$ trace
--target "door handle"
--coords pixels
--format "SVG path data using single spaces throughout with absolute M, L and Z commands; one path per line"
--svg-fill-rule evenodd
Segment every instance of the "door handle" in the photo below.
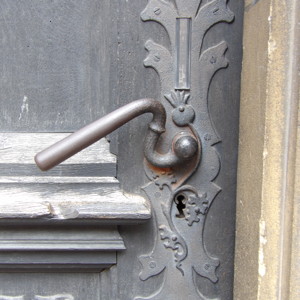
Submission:
M 148 162 L 157 167 L 165 168 L 179 165 L 195 156 L 199 149 L 197 139 L 189 133 L 173 138 L 171 147 L 167 153 L 163 154 L 156 151 L 156 147 L 158 140 L 163 132 L 165 132 L 166 114 L 165 108 L 159 101 L 152 99 L 141 99 L 132 102 L 119 108 L 103 117 L 84 127 L 40 152 L 35 157 L 35 161 L 37 165 L 41 170 L 45 171 L 50 169 L 87 147 L 99 140 L 136 117 L 146 113 L 153 113 L 153 118 L 149 125 L 148 131 L 145 138 L 144 154 Z

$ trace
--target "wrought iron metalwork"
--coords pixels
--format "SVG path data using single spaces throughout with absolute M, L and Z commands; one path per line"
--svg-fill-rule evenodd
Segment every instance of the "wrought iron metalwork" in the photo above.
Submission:
M 145 139 L 145 145 L 144 150 L 145 156 L 149 162 L 158 167 L 169 167 L 180 164 L 187 160 L 190 160 L 198 151 L 198 145 L 192 134 L 187 133 L 174 138 L 173 142 L 174 146 L 165 154 L 161 154 L 155 150 L 160 135 L 165 131 L 166 113 L 162 104 L 156 100 L 150 99 L 141 99 L 132 102 L 110 113 L 96 121 L 86 126 L 44 150 L 35 156 L 35 161 L 41 170 L 45 171 L 50 169 L 102 138 L 134 118 L 144 113 L 153 113 L 153 119 L 149 125 L 149 129 Z
M 215 73 L 222 68 L 226 68 L 228 64 L 225 54 L 227 47 L 225 40 L 207 49 L 203 49 L 203 39 L 206 32 L 215 24 L 221 22 L 231 22 L 235 17 L 227 5 L 227 0 L 213 0 L 203 4 L 200 0 L 150 0 L 141 14 L 142 21 L 153 21 L 158 23 L 167 31 L 171 46 L 167 48 L 149 39 L 144 45 L 149 54 L 144 61 L 145 67 L 151 67 L 158 73 L 161 84 L 161 101 L 166 108 L 167 120 L 173 120 L 166 123 L 166 132 L 162 135 L 164 138 L 159 146 L 163 148 L 163 143 L 167 143 L 181 132 L 190 132 L 197 138 L 199 150 L 198 155 L 185 163 L 184 167 L 175 165 L 169 168 L 160 168 L 154 167 L 145 160 L 145 170 L 150 182 L 143 188 L 152 203 L 157 231 L 153 249 L 148 253 L 139 257 L 142 267 L 140 275 L 140 280 L 144 281 L 163 272 L 163 282 L 152 295 L 138 296 L 134 300 L 154 299 L 152 300 L 178 299 L 178 294 L 183 295 L 187 299 L 208 299 L 197 287 L 194 283 L 195 273 L 208 279 L 214 284 L 218 281 L 216 270 L 220 263 L 218 259 L 207 253 L 203 234 L 206 218 L 213 201 L 222 188 L 213 182 L 219 173 L 221 161 L 214 145 L 220 142 L 211 120 L 208 108 L 208 94 L 210 83 Z M 190 184 L 186 183 L 196 170 L 200 173 L 199 180 Z
M 208 106 L 208 93 L 211 80 L 217 71 L 228 66 L 228 62 L 225 56 L 227 45 L 225 41 L 204 50 L 202 45 L 205 33 L 215 24 L 221 22 L 232 22 L 234 15 L 228 7 L 227 0 L 212 0 L 203 4 L 201 0 L 150 0 L 141 14 L 142 21 L 153 21 L 162 25 L 168 34 L 171 45 L 168 49 L 150 39 L 144 44 L 149 53 L 144 62 L 145 67 L 151 67 L 158 73 L 161 84 L 161 102 L 150 99 L 137 100 L 115 111 L 82 129 L 40 153 L 36 157 L 36 161 L 41 169 L 46 170 L 59 163 L 108 134 L 133 118 L 143 113 L 152 112 L 154 116 L 145 139 L 145 172 L 150 181 L 143 189 L 152 203 L 154 217 L 157 228 L 153 249 L 148 253 L 139 257 L 142 267 L 139 277 L 143 282 L 162 273 L 163 283 L 151 295 L 135 297 L 135 300 L 151 299 L 156 300 L 177 299 L 178 294 L 185 295 L 185 299 L 208 299 L 195 285 L 195 273 L 215 283 L 218 281 L 216 270 L 220 263 L 219 259 L 212 256 L 206 251 L 204 237 L 204 227 L 207 215 L 214 199 L 221 189 L 214 181 L 219 173 L 221 162 L 215 146 L 220 140 L 211 121 Z M 197 169 L 200 180 L 187 182 Z

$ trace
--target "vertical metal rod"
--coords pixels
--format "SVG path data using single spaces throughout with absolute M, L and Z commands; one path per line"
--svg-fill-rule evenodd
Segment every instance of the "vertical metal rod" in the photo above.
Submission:
M 176 21 L 176 77 L 176 81 L 175 88 L 183 90 L 190 89 L 191 83 L 190 84 L 191 76 L 191 18 L 177 18 Z

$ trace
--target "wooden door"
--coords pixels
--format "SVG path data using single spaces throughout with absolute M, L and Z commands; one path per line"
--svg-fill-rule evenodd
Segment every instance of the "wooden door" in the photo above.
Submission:
M 0 0 L 0 7 L 0 132 L 0 299 L 28 300 L 165 299 L 232 299 L 235 219 L 235 191 L 241 58 L 243 2 L 236 0 L 192 0 L 188 1 L 172 0 L 86 0 Z M 33 156 L 39 151 L 70 133 L 133 100 L 148 97 L 160 100 L 167 110 L 167 122 L 171 122 L 171 112 L 179 107 L 171 101 L 189 94 L 184 105 L 194 105 L 195 119 L 188 122 L 204 124 L 205 130 L 197 132 L 203 156 L 186 180 L 174 177 L 172 173 L 151 173 L 145 162 L 143 143 L 150 117 L 142 116 L 125 125 L 114 133 L 46 173 L 40 172 L 33 162 Z M 183 238 L 188 240 L 184 258 L 182 245 L 174 240 L 179 236 L 165 235 L 158 218 L 160 205 L 169 195 L 171 190 L 176 194 L 170 212 L 171 223 L 178 228 L 185 222 Z M 165 49 L 177 51 L 169 64 L 164 61 L 167 73 L 160 74 L 160 67 L 155 68 L 155 64 L 160 62 Z M 195 82 L 195 53 L 199 54 L 199 63 L 206 71 L 199 78 L 199 86 Z M 194 210 L 194 220 L 190 216 L 196 204 L 189 201 L 192 194 L 206 207 L 202 212 Z M 173 93 L 165 94 L 166 78 L 172 78 L 177 76 Z M 190 81 L 178 73 L 181 64 L 192 77 Z M 198 189 L 199 184 L 213 186 L 215 194 Z M 166 132 L 160 146 L 162 153 L 170 142 Z M 198 89 L 206 96 L 199 100 L 192 92 Z M 178 192 L 183 186 L 194 186 L 182 194 Z M 185 125 L 172 124 L 167 129 L 174 130 Z M 156 245 L 160 245 L 159 257 L 155 257 Z M 173 15 L 174 22 L 161 25 Z M 181 202 L 180 195 L 188 198 Z M 190 34 L 181 33 L 186 29 Z M 196 26 L 197 18 L 201 24 Z

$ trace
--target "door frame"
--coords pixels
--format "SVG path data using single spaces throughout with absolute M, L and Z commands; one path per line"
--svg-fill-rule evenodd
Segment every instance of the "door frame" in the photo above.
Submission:
M 298 0 L 279 1 L 275 0 L 264 0 L 258 1 L 246 0 L 244 20 L 244 49 L 241 98 L 238 173 L 236 246 L 235 259 L 235 299 L 286 299 L 295 300 L 300 298 L 300 271 L 300 240 L 299 236 L 300 220 L 300 151 L 299 86 L 300 20 L 299 16 L 300 4 Z

